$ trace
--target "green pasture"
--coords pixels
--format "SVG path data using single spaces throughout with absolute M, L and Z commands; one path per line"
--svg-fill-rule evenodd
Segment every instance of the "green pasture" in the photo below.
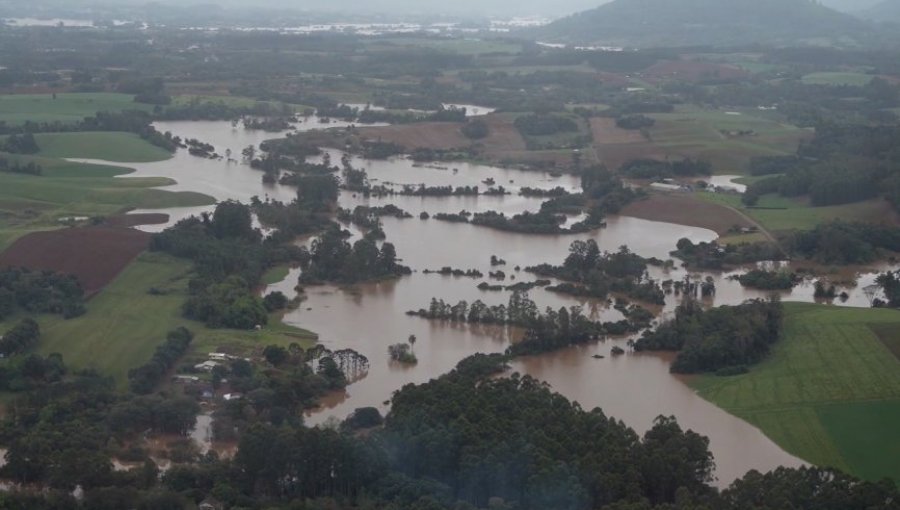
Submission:
M 716 110 L 705 110 L 688 107 L 672 113 L 650 115 L 657 121 L 655 126 L 647 130 L 652 145 L 674 155 L 709 161 L 717 174 L 742 174 L 747 172 L 750 159 L 757 156 L 769 156 L 795 154 L 800 141 L 811 136 L 811 131 L 742 111 L 727 112 Z
M 747 209 L 741 202 L 740 196 L 736 195 L 701 192 L 694 194 L 696 198 L 735 208 L 746 214 L 758 222 L 768 231 L 809 230 L 820 224 L 835 220 L 851 221 L 880 221 L 893 214 L 887 202 L 881 199 L 877 199 L 843 205 L 822 207 L 811 207 L 806 200 L 782 197 L 774 194 L 761 197 L 756 207 Z
M 897 440 L 897 432 L 900 428 L 900 360 L 892 354 L 875 330 L 895 341 L 900 340 L 900 312 L 894 310 L 842 308 L 810 304 L 786 303 L 785 334 L 766 361 L 752 368 L 748 374 L 732 377 L 702 376 L 692 381 L 692 386 L 706 399 L 755 425 L 787 451 L 817 465 L 837 467 L 864 478 L 875 480 L 888 477 L 900 482 L 900 444 Z
M 127 163 L 136 162 L 152 162 L 165 160 L 171 157 L 171 153 L 161 148 L 150 144 L 142 139 L 137 134 L 122 132 L 72 132 L 70 133 L 47 133 L 35 135 L 36 141 L 41 150 L 39 154 L 44 157 L 57 158 L 73 158 L 94 159 Z
M 28 121 L 37 122 L 77 122 L 86 117 L 90 117 L 101 111 L 116 112 L 127 110 L 143 110 L 148 111 L 152 109 L 152 105 L 137 103 L 132 95 L 112 93 L 62 93 L 56 95 L 55 100 L 53 94 L 44 94 L 0 95 L 0 121 L 12 125 L 19 125 Z

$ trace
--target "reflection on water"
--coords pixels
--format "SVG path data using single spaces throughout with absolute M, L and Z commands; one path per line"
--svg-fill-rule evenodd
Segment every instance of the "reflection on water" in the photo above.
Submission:
M 765 472 L 779 465 L 798 467 L 803 463 L 777 447 L 753 426 L 728 414 L 695 394 L 691 388 L 667 372 L 672 356 L 630 353 L 624 356 L 610 356 L 611 341 L 595 345 L 575 347 L 551 354 L 517 360 L 512 366 L 513 370 L 528 374 L 550 383 L 553 389 L 580 403 L 585 410 L 601 407 L 606 414 L 622 420 L 641 433 L 649 429 L 657 416 L 676 416 L 683 429 L 691 429 L 709 437 L 711 450 L 715 456 L 717 477 L 720 485 L 726 485 L 752 468 Z M 604 355 L 604 359 L 593 359 L 594 354 Z M 624 348 L 624 342 L 617 342 Z
M 481 292 L 475 287 L 483 280 L 424 274 L 422 270 L 450 266 L 464 270 L 476 269 L 488 275 L 491 254 L 507 260 L 505 285 L 536 278 L 514 268 L 563 260 L 573 239 L 594 238 L 605 251 L 626 245 L 642 256 L 666 259 L 680 237 L 698 242 L 715 240 L 716 234 L 709 230 L 624 217 L 609 217 L 608 226 L 591 234 L 535 236 L 500 232 L 470 225 L 418 220 L 418 213 L 499 210 L 509 213 L 538 209 L 541 200 L 516 196 L 427 198 L 417 197 L 366 198 L 345 192 L 339 200 L 342 206 L 394 203 L 417 216 L 413 219 L 384 218 L 384 229 L 405 264 L 415 269 L 412 275 L 396 281 L 375 283 L 344 289 L 327 286 L 305 288 L 304 303 L 285 317 L 286 322 L 317 332 L 323 345 L 332 350 L 351 348 L 370 358 L 368 377 L 325 399 L 319 409 L 307 415 L 308 424 L 321 424 L 334 417 L 342 419 L 358 407 L 374 406 L 386 411 L 393 393 L 407 383 L 420 383 L 448 372 L 462 359 L 474 353 L 502 352 L 521 332 L 514 328 L 474 326 L 427 321 L 404 315 L 407 310 L 426 307 L 433 296 L 449 302 L 481 300 L 490 306 L 507 302 L 508 292 Z M 594 360 L 593 354 L 609 355 L 609 342 L 516 361 L 512 368 L 550 383 L 555 390 L 589 408 L 598 407 L 640 431 L 648 429 L 657 415 L 674 415 L 684 426 L 710 437 L 720 483 L 726 484 L 749 469 L 769 470 L 780 465 L 797 466 L 801 462 L 784 452 L 754 428 L 698 397 L 688 386 L 668 372 L 668 359 L 653 355 L 632 355 Z M 291 201 L 296 190 L 288 187 L 262 185 L 260 174 L 243 165 L 190 157 L 181 151 L 167 162 L 134 165 L 138 176 L 168 176 L 180 182 L 174 189 L 204 192 L 221 199 L 247 200 L 255 195 Z M 425 183 L 429 185 L 477 185 L 488 177 L 516 192 L 520 186 L 578 188 L 577 178 L 457 163 L 419 166 L 408 160 L 370 161 L 353 158 L 353 165 L 366 168 L 373 182 Z M 221 154 L 228 147 L 235 153 L 274 135 L 235 129 L 223 122 L 160 123 L 157 128 L 185 137 L 195 137 L 213 144 Z M 724 274 L 692 274 L 684 269 L 650 268 L 651 275 L 660 280 L 714 277 L 718 290 L 710 305 L 737 304 L 748 298 L 764 297 L 769 293 L 747 290 Z M 617 320 L 622 316 L 603 302 L 567 297 L 536 289 L 530 295 L 542 307 L 580 305 L 595 319 Z M 418 337 L 414 349 L 419 362 L 414 367 L 391 364 L 386 347 L 406 340 L 411 335 Z M 870 306 L 864 289 L 875 276 L 863 273 L 859 284 L 848 289 L 848 306 Z M 812 301 L 814 289 L 812 280 L 782 295 L 785 300 Z M 285 281 L 268 288 L 293 295 L 299 270 L 292 271 Z M 669 314 L 677 305 L 677 298 L 670 296 L 664 310 Z M 173 217 L 183 216 L 186 211 L 171 210 Z M 332 153 L 332 161 L 338 161 L 340 153 Z

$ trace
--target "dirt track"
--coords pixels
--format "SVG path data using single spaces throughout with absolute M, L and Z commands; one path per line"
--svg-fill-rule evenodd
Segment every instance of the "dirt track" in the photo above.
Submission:
M 87 296 L 94 295 L 108 284 L 132 261 L 148 247 L 151 235 L 147 233 L 123 227 L 109 226 L 70 228 L 45 232 L 37 232 L 22 237 L 0 255 L 0 267 L 25 267 L 37 270 L 50 270 L 74 275 L 82 285 Z

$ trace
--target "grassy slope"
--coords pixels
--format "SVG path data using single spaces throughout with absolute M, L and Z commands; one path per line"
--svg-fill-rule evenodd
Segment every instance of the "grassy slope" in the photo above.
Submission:
M 40 156 L 55 158 L 72 158 L 101 159 L 109 161 L 126 162 L 151 162 L 160 161 L 170 158 L 171 154 L 165 150 L 148 143 L 133 133 L 117 132 L 75 132 L 71 133 L 49 133 L 36 135 L 36 141 L 41 149 Z
M 721 111 L 702 110 L 690 107 L 668 114 L 652 114 L 658 123 L 649 131 L 653 144 L 675 154 L 709 161 L 717 174 L 741 174 L 746 172 L 750 159 L 755 156 L 783 155 L 795 153 L 799 142 L 809 135 L 809 131 L 744 112 L 739 115 L 730 115 Z M 728 136 L 722 133 L 739 131 L 754 131 L 754 135 L 738 136 Z
M 58 94 L 55 100 L 51 94 L 17 95 L 0 95 L 0 120 L 9 124 L 21 124 L 27 121 L 40 122 L 75 122 L 101 111 L 146 110 L 150 110 L 152 106 L 134 102 L 133 96 L 124 94 L 106 93 L 66 93 Z
M 739 196 L 701 192 L 694 194 L 696 198 L 733 207 L 740 210 L 760 223 L 767 230 L 773 231 L 794 230 L 792 229 L 806 230 L 814 228 L 818 224 L 838 219 L 846 221 L 884 221 L 895 216 L 888 204 L 883 200 L 873 200 L 837 206 L 819 207 L 812 207 L 800 200 L 780 197 L 775 195 L 768 195 L 761 198 L 757 207 L 771 207 L 776 209 L 744 208 Z
M 886 476 L 900 481 L 900 446 L 896 433 L 900 426 L 900 362 L 874 334 L 870 325 L 896 325 L 900 334 L 900 312 L 891 310 L 838 308 L 807 304 L 787 303 L 786 307 L 785 338 L 774 349 L 770 358 L 751 370 L 749 374 L 726 378 L 704 375 L 691 382 L 700 395 L 726 410 L 754 424 L 786 450 L 815 464 L 838 467 L 865 478 L 878 479 Z
M 185 326 L 195 332 L 194 351 L 204 354 L 220 347 L 228 347 L 239 352 L 247 352 L 271 344 L 288 345 L 293 341 L 309 347 L 316 337 L 312 333 L 282 325 L 276 316 L 271 319 L 272 326 L 259 332 L 246 332 L 227 330 L 211 330 L 201 324 L 183 319 L 180 314 L 181 306 L 185 299 L 191 263 L 161 254 L 149 253 L 142 255 L 133 263 L 109 286 L 88 303 L 88 313 L 80 318 L 65 321 L 58 317 L 44 316 L 39 319 L 42 330 L 39 352 L 43 354 L 60 352 L 69 366 L 80 368 L 92 367 L 115 377 L 119 384 L 125 385 L 128 370 L 142 364 L 150 359 L 156 347 L 164 341 L 167 332 L 179 326 Z M 149 295 L 149 288 L 165 290 L 164 295 Z M 8 327 L 10 321 L 0 326 Z

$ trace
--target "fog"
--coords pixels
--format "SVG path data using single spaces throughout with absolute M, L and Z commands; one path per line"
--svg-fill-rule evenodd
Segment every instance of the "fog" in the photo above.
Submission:
M 335 20 L 344 20 L 370 17 L 381 21 L 446 17 L 460 19 L 536 17 L 554 19 L 597 7 L 612 0 L 464 0 L 447 1 L 427 0 L 161 0 L 46 0 L 39 2 L 27 0 L 0 0 L 0 17 L 29 16 L 90 18 L 116 16 L 127 18 L 142 18 L 161 19 L 186 13 L 191 19 L 197 16 L 250 18 L 264 17 L 274 12 L 291 13 L 291 17 L 305 13 L 326 16 Z M 880 0 L 819 0 L 826 6 L 849 13 L 859 13 L 871 7 Z
M 0 7 L 4 10 L 19 8 L 30 11 L 40 10 L 48 13 L 64 10 L 90 9 L 95 12 L 112 12 L 130 8 L 158 10 L 168 7 L 185 8 L 204 6 L 216 11 L 223 9 L 231 11 L 248 9 L 302 11 L 322 13 L 373 14 L 384 16 L 425 16 L 505 17 L 539 16 L 549 18 L 556 18 L 598 6 L 611 0 L 562 0 L 551 2 L 544 0 L 458 0 L 446 2 L 433 0 L 211 0 L 189 0 L 185 1 L 163 0 L 150 1 L 144 0 L 49 0 L 37 4 L 23 0 L 7 0 L 0 3 Z
M 579 11 L 592 8 L 604 3 L 609 0 L 561 0 L 554 2 L 543 0 L 457 0 L 449 2 L 443 2 L 432 0 L 337 0 L 330 1 L 315 0 L 270 0 L 263 2 L 267 5 L 283 7 L 304 8 L 314 10 L 347 10 L 385 13 L 389 12 L 423 14 L 472 14 L 506 16 L 540 15 L 550 17 L 559 17 Z M 230 0 L 234 4 L 241 4 L 245 2 Z

